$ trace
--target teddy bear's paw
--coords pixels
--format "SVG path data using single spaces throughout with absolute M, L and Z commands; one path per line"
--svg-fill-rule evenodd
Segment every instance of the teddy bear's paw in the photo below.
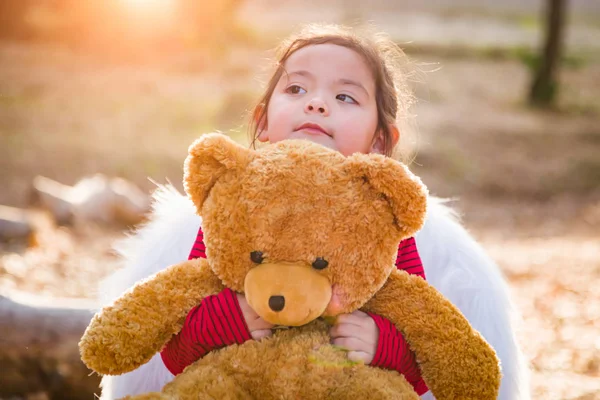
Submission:
M 246 390 L 248 382 L 243 379 L 237 379 L 230 375 L 226 370 L 215 365 L 193 365 L 187 368 L 172 381 L 163 388 L 163 397 L 155 397 L 161 400 L 249 400 L 253 399 L 248 390 Z M 151 396 L 148 400 L 155 400 Z
M 395 371 L 385 371 L 374 368 L 365 367 L 356 368 L 343 385 L 332 385 L 333 389 L 327 394 L 327 399 L 341 400 L 352 399 L 389 400 L 419 400 L 420 398 L 409 383 L 399 374 Z

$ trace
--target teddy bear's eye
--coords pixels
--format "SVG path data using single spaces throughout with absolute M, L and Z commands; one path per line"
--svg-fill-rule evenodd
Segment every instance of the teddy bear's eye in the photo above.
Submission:
M 263 254 L 261 251 L 253 251 L 250 253 L 250 257 L 251 261 L 257 264 L 261 264 L 262 263 L 264 259 Z
M 325 269 L 328 265 L 328 261 L 321 257 L 318 257 L 312 264 L 312 266 L 314 269 L 321 270 Z

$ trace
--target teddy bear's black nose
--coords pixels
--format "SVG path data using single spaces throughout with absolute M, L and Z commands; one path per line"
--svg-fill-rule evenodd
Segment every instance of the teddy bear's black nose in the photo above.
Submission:
M 273 311 L 278 312 L 282 310 L 285 306 L 285 298 L 282 296 L 271 296 L 269 299 L 269 306 Z

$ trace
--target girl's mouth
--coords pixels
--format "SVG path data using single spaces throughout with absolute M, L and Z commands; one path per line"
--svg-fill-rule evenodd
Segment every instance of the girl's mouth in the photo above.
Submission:
M 303 131 L 310 134 L 319 135 L 326 135 L 330 137 L 332 137 L 332 136 L 326 129 L 319 125 L 320 124 L 306 122 L 301 125 L 297 128 L 296 127 L 296 131 Z

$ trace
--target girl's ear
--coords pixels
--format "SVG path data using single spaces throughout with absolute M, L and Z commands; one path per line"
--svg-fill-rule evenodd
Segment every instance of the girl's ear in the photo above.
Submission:
M 212 188 L 219 178 L 229 171 L 234 170 L 239 170 L 245 168 L 254 152 L 242 146 L 235 142 L 227 136 L 219 133 L 211 133 L 202 136 L 193 143 L 189 148 L 188 155 L 184 164 L 184 189 L 196 207 L 198 212 L 201 212 L 202 206 Z
M 385 154 L 385 147 L 384 134 L 380 129 L 376 134 L 375 139 L 371 147 L 370 153 Z M 399 130 L 396 124 L 388 124 L 388 128 L 392 136 L 392 140 L 391 147 L 394 148 L 399 140 Z
M 379 154 L 363 154 L 357 153 L 347 158 L 345 167 L 347 172 L 359 179 L 363 179 L 368 185 L 369 189 L 381 195 L 390 204 L 390 210 L 394 216 L 394 221 L 403 239 L 413 236 L 422 226 L 426 216 L 427 200 L 428 194 L 427 189 L 418 177 L 411 173 L 405 165 L 397 161 Z
M 266 142 L 269 140 L 267 128 L 267 120 L 266 109 L 265 105 L 261 103 L 256 106 L 253 113 L 253 121 L 256 125 L 258 134 L 257 139 L 262 142 Z

